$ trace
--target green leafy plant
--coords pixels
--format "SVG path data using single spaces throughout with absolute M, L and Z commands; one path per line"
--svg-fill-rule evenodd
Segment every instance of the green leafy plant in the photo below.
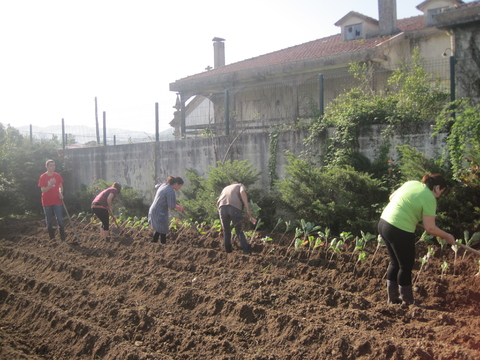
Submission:
M 480 232 L 476 232 L 470 237 L 469 238 L 469 233 L 467 229 L 465 232 L 464 230 L 464 236 L 465 244 L 470 247 L 471 247 L 480 241 Z M 463 259 L 465 258 L 466 252 L 464 252 L 462 258 Z
M 460 247 L 459 245 L 455 244 L 451 246 L 451 248 L 454 252 L 455 253 L 454 262 L 453 275 L 455 275 L 456 268 L 456 264 L 458 251 Z M 461 239 L 457 239 L 457 242 L 461 243 L 462 241 Z
M 419 242 L 421 241 L 428 245 L 434 245 L 436 244 L 434 236 L 430 235 L 425 231 L 424 231 L 421 236 L 419 240 Z
M 330 263 L 333 258 L 334 255 L 340 253 L 346 246 L 345 242 L 341 239 L 334 238 L 331 242 L 329 247 L 332 252 L 329 262 Z
M 441 247 L 441 251 L 445 250 L 444 249 L 447 245 L 447 244 L 446 240 L 440 237 L 436 237 L 437 240 Z
M 429 247 L 428 250 L 427 254 L 422 257 L 421 260 L 421 266 L 413 284 L 414 287 L 420 276 L 421 272 L 424 267 L 428 262 L 429 259 L 434 256 L 435 252 L 433 247 Z
M 376 249 L 373 255 L 370 265 L 370 270 L 372 269 L 373 263 L 377 253 L 380 248 L 384 245 L 385 245 L 385 242 L 381 235 L 379 234 L 377 237 L 377 244 Z
M 366 261 L 367 253 L 363 250 L 359 252 L 356 263 L 355 263 L 353 271 L 354 273 L 356 270 L 356 266 L 357 266 L 359 262 L 364 262 Z
M 355 237 L 355 246 L 352 252 L 352 254 L 350 260 L 352 260 L 354 254 L 358 251 L 363 252 L 366 245 L 369 241 L 375 238 L 375 235 L 373 235 L 369 233 L 365 233 L 361 230 L 361 237 Z
M 271 237 L 267 236 L 264 237 L 260 240 L 265 243 L 272 242 L 273 240 Z
M 291 225 L 291 221 L 287 221 L 283 222 L 285 223 L 285 229 L 282 235 L 279 240 L 279 244 L 283 243 L 282 242 L 282 240 L 288 231 Z
M 445 260 L 441 265 L 441 278 L 443 281 L 444 272 L 445 274 L 449 266 L 447 262 Z

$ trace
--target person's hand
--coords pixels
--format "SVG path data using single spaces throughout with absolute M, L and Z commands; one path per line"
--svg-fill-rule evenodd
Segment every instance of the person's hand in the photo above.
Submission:
M 59 198 L 63 200 L 64 198 L 63 193 L 61 192 L 59 192 Z
M 56 179 L 54 178 L 50 179 L 48 182 L 48 186 L 53 187 L 55 185 L 56 181 Z
M 455 245 L 456 241 L 453 235 L 449 234 L 446 234 L 449 236 L 445 237 L 446 242 L 451 245 Z
M 181 205 L 176 205 L 176 207 L 175 208 L 181 212 L 184 212 L 184 207 L 180 206 Z

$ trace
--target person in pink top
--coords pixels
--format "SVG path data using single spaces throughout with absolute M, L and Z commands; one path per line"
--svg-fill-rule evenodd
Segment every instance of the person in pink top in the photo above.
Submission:
M 41 188 L 42 196 L 41 198 L 46 220 L 46 227 L 47 227 L 50 239 L 55 239 L 55 228 L 53 228 L 53 218 L 55 215 L 60 232 L 61 241 L 65 241 L 65 233 L 62 209 L 63 199 L 63 177 L 55 171 L 55 161 L 50 159 L 46 161 L 46 167 L 47 171 L 41 175 L 38 182 L 38 186 Z
M 99 218 L 102 223 L 102 227 L 100 230 L 102 238 L 103 237 L 109 238 L 110 234 L 109 227 L 109 215 L 113 216 L 112 204 L 115 196 L 119 194 L 121 190 L 121 184 L 114 182 L 111 187 L 106 188 L 96 196 L 91 205 L 92 210 L 95 215 Z

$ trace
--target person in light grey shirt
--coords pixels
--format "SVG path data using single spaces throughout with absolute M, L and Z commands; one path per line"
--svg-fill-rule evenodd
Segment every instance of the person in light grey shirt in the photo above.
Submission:
M 251 247 L 248 243 L 242 229 L 242 215 L 243 207 L 244 205 L 249 219 L 254 223 L 256 222 L 250 211 L 247 193 L 244 185 L 239 183 L 234 183 L 224 188 L 217 202 L 217 206 L 222 227 L 224 234 L 224 242 L 226 253 L 232 253 L 231 233 L 232 223 L 237 235 L 239 238 L 243 253 L 249 255 L 251 252 Z

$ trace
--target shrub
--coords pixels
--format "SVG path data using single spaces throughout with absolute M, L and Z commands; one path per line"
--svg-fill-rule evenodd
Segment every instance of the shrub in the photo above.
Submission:
M 192 218 L 200 222 L 206 221 L 211 222 L 218 218 L 216 202 L 223 188 L 228 185 L 237 182 L 244 184 L 247 187 L 247 192 L 250 200 L 255 200 L 251 192 L 248 187 L 256 182 L 260 174 L 252 168 L 252 164 L 247 160 L 242 161 L 234 160 L 235 161 L 217 162 L 217 166 L 211 166 L 207 174 L 207 178 L 199 176 L 195 170 L 191 169 L 186 171 L 187 186 L 181 190 L 183 196 L 181 203 L 185 210 L 187 217 Z
M 388 193 L 380 180 L 372 179 L 370 175 L 357 172 L 350 167 L 335 167 L 324 171 L 311 165 L 307 161 L 299 159 L 290 153 L 288 157 L 288 164 L 286 170 L 286 177 L 277 183 L 281 198 L 286 207 L 295 215 L 296 219 L 301 218 L 329 228 L 334 232 L 347 231 L 359 233 L 361 230 L 373 233 L 379 216 L 378 212 L 379 204 L 386 202 L 388 197 Z

